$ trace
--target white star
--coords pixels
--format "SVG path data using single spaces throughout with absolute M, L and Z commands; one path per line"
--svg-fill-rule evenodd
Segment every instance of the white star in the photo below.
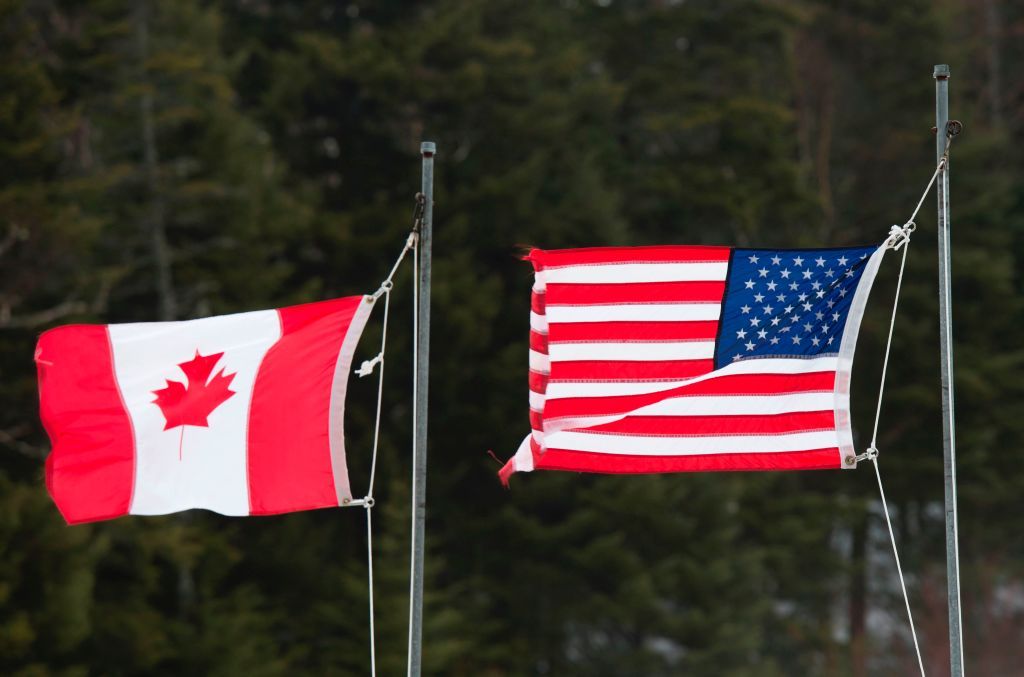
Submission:
M 732 359 L 734 362 L 739 361 L 741 358 L 742 357 L 738 354 L 737 354 L 733 356 Z
M 779 265 L 781 261 L 780 257 L 776 255 L 776 256 L 771 257 L 771 262 L 772 260 L 773 265 Z
M 809 312 L 812 308 L 812 304 L 810 302 L 806 302 L 802 304 L 803 309 L 805 312 Z
M 746 289 L 753 289 L 755 284 L 754 280 L 749 280 L 744 283 Z
M 787 269 L 783 269 L 780 273 L 781 277 L 784 279 L 788 279 L 790 275 L 790 271 Z
M 853 277 L 855 273 L 854 269 L 851 268 L 846 271 L 845 276 L 848 277 Z
M 807 297 L 809 296 L 805 293 L 801 293 L 798 297 L 799 301 L 802 302 L 806 301 Z
M 829 337 L 827 341 L 827 345 L 831 345 L 833 343 L 834 337 Z
M 765 329 L 761 329 L 757 332 L 759 339 L 760 339 L 764 340 L 767 336 L 767 332 Z
M 776 298 L 779 302 L 784 302 L 786 297 L 785 296 L 785 295 L 781 293 L 777 295 Z
M 753 264 L 757 263 L 759 259 L 756 255 L 752 255 L 748 257 L 749 262 Z
M 766 277 L 769 271 L 765 268 L 763 268 L 758 270 L 759 276 L 762 278 Z
M 777 285 L 774 281 L 770 281 L 767 286 L 767 287 L 769 291 L 773 291 L 776 289 Z
M 805 270 L 804 272 L 803 270 L 803 279 L 811 279 L 813 273 L 809 270 Z
M 825 324 L 823 324 L 821 328 L 822 333 L 827 333 L 829 328 L 829 325 Z
M 798 257 L 794 259 L 794 265 L 798 266 L 802 266 L 803 262 L 802 258 L 798 256 Z
M 816 337 L 812 337 L 811 339 L 813 346 L 817 347 L 820 343 L 820 340 Z
M 840 297 L 845 297 L 847 293 L 846 289 L 845 288 L 841 288 L 840 287 L 839 292 Z
M 818 267 L 823 267 L 825 262 L 825 261 L 822 257 L 818 257 L 820 258 L 815 259 L 815 262 Z
M 807 332 L 811 332 L 813 330 L 813 326 L 809 323 L 806 323 L 802 326 L 804 326 L 804 330 Z
M 754 317 L 750 319 L 750 322 L 751 326 L 755 327 L 759 326 L 760 322 L 759 318 Z
M 834 307 L 835 303 L 836 302 L 831 299 L 830 298 L 827 302 L 828 308 L 830 309 Z
M 746 337 L 746 331 L 742 329 L 741 329 L 736 332 L 736 334 L 738 339 L 741 339 Z
M 790 321 L 795 324 L 799 322 L 801 316 L 797 315 L 793 315 L 791 316 L 790 317 Z
M 787 333 L 790 331 L 790 327 L 789 326 L 785 326 L 781 328 L 778 330 L 782 333 Z
M 820 321 L 824 318 L 824 314 L 820 311 L 819 311 L 815 313 L 815 315 L 816 319 Z
M 793 310 L 793 306 L 791 305 L 788 306 L 784 308 L 784 312 L 785 314 L 789 314 Z
M 756 303 L 761 303 L 765 297 L 761 294 L 759 293 L 754 296 L 754 299 Z
M 770 340 L 771 345 L 778 345 L 779 341 L 779 338 L 777 337 L 772 337 Z
M 816 292 L 815 293 L 816 298 L 820 299 L 824 298 L 825 292 L 825 290 L 820 290 Z
M 868 255 L 867 254 L 863 254 L 860 256 L 860 260 L 862 260 L 866 259 Z
M 832 318 L 834 322 L 838 322 L 840 318 L 840 313 L 833 313 L 832 316 Z
M 797 345 L 799 345 L 801 341 L 801 337 L 798 335 L 794 335 L 792 338 L 793 343 Z
M 817 281 L 816 281 L 811 284 L 812 289 L 817 290 L 821 288 L 821 283 Z
M 795 291 L 799 288 L 797 282 L 794 282 L 790 283 L 789 288 L 791 291 Z
M 825 271 L 825 276 L 829 278 L 833 278 L 834 273 L 833 269 L 829 269 Z
M 766 314 L 771 315 L 773 311 L 773 307 L 769 305 L 767 305 L 763 307 L 763 311 L 765 315 Z
M 749 306 L 745 305 L 740 308 L 740 309 L 743 314 L 747 314 L 749 313 L 751 309 Z
M 753 342 L 748 341 L 745 345 L 747 351 L 751 351 L 754 349 L 755 345 Z
M 780 322 L 780 318 L 778 317 L 774 317 L 772 318 L 771 319 L 771 326 L 777 326 Z
M 842 266 L 846 266 L 848 260 L 845 256 L 838 258 L 838 265 L 842 267 Z

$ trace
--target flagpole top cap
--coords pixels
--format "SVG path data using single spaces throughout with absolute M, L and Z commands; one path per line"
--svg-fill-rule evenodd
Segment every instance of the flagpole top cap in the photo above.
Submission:
M 936 79 L 948 79 L 950 76 L 950 69 L 949 65 L 945 64 L 938 64 L 934 66 L 933 77 Z
M 425 141 L 421 143 L 421 154 L 424 156 L 433 156 L 436 152 L 436 147 L 435 142 Z

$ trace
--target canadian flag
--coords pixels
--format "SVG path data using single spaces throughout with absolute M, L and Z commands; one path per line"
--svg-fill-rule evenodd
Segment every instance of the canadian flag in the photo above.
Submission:
M 127 514 L 154 515 L 201 507 L 227 515 L 263 515 L 342 505 L 352 500 L 345 456 L 343 417 L 347 383 L 355 348 L 375 300 L 369 296 L 356 296 L 290 307 L 178 322 L 62 326 L 41 335 L 35 354 L 38 369 L 41 417 L 53 445 L 46 463 L 46 486 L 64 518 L 71 524 L 113 518 Z

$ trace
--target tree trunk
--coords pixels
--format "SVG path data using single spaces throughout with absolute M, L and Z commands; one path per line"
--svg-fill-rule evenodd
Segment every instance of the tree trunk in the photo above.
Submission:
M 867 572 L 866 553 L 868 521 L 866 511 L 857 518 L 852 528 L 851 573 L 849 601 L 849 615 L 851 658 L 851 674 L 855 677 L 867 677 L 866 617 L 867 601 Z
M 155 268 L 160 317 L 161 321 L 171 321 L 177 318 L 177 300 L 172 278 L 170 250 L 166 238 L 166 204 L 160 181 L 159 158 L 153 114 L 154 104 L 153 83 L 149 80 L 146 63 L 149 57 L 149 3 L 144 1 L 138 3 L 135 17 L 138 57 L 141 76 L 142 94 L 140 100 L 140 113 L 143 148 L 143 165 L 148 205 L 145 212 L 144 227 L 148 239 Z
M 156 285 L 160 321 L 174 321 L 178 314 L 176 292 L 173 284 L 170 249 L 166 237 L 166 200 L 162 189 L 159 165 L 159 156 L 154 119 L 154 91 L 156 86 L 150 79 L 148 75 L 150 2 L 143 0 L 137 4 L 134 18 L 137 42 L 137 54 L 142 91 L 139 108 L 143 148 L 143 170 L 146 188 L 143 229 L 148 240 L 156 278 Z M 179 613 L 185 615 L 192 606 L 195 596 L 195 583 L 193 574 L 188 564 L 183 562 L 178 564 L 177 596 Z M 180 522 L 186 523 L 191 520 L 187 512 L 176 516 Z

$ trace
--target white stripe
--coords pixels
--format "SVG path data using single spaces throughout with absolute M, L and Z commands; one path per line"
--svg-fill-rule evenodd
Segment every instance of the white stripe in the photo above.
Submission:
M 721 304 L 705 303 L 591 305 L 582 305 L 566 306 L 550 305 L 545 309 L 548 323 L 639 321 L 657 322 L 704 321 L 718 320 L 721 312 Z
M 618 283 L 651 282 L 708 281 L 723 281 L 727 276 L 728 262 L 703 262 L 701 263 L 635 263 L 588 265 L 574 265 L 557 268 L 544 268 L 544 284 L 565 283 Z
M 344 419 L 347 387 L 355 351 L 366 323 L 375 305 L 375 298 L 366 294 L 356 308 L 340 348 L 331 388 L 329 421 L 328 422 L 329 445 L 336 496 L 340 505 L 353 498 L 349 481 L 344 440 Z
M 530 326 L 532 331 L 546 335 L 548 332 L 548 321 L 545 316 L 531 311 L 530 316 Z
M 136 455 L 134 492 L 129 512 L 133 514 L 164 514 L 192 508 L 204 508 L 228 515 L 248 515 L 249 509 L 247 466 L 247 428 L 249 405 L 258 369 L 266 351 L 280 339 L 280 324 L 277 311 L 260 311 L 188 321 L 113 325 L 109 327 L 116 375 L 134 430 Z M 235 374 L 229 388 L 235 393 L 209 414 L 206 427 L 191 425 L 164 430 L 166 420 L 153 393 L 167 386 L 167 381 L 188 382 L 178 365 L 193 359 L 197 351 L 204 356 L 224 352 L 209 377 L 223 370 L 226 375 Z
M 549 346 L 549 355 L 552 362 L 587 360 L 633 361 L 655 361 L 705 359 L 714 357 L 715 341 L 684 341 L 680 342 L 579 343 L 554 343 Z
M 529 403 L 532 410 L 540 412 L 543 411 L 545 400 L 545 395 L 541 393 L 537 393 L 531 390 L 529 393 Z
M 524 439 L 514 456 L 513 468 L 518 472 L 528 472 L 534 470 L 533 457 L 530 442 L 531 436 L 527 435 Z
M 529 366 L 530 370 L 545 374 L 550 373 L 550 360 L 548 355 L 533 350 L 529 350 Z
M 714 396 L 704 395 L 668 397 L 664 400 L 623 413 L 574 417 L 571 424 L 560 418 L 556 428 L 563 429 L 585 427 L 621 419 L 627 416 L 704 416 L 727 415 L 769 415 L 832 410 L 833 396 L 830 391 L 778 395 L 722 395 Z M 551 403 L 555 398 L 547 397 Z
M 774 435 L 736 435 L 714 436 L 655 436 L 603 434 L 565 431 L 548 435 L 545 441 L 547 448 L 603 453 L 667 456 L 704 454 L 785 452 L 832 448 L 838 447 L 838 438 L 834 430 L 793 433 Z
M 837 361 L 838 369 L 835 383 L 834 402 L 835 422 L 840 438 L 840 457 L 843 468 L 852 468 L 856 466 L 855 458 L 857 451 L 853 444 L 850 408 L 850 388 L 852 377 L 852 369 L 855 347 L 865 307 L 876 275 L 887 249 L 883 245 L 875 251 L 868 261 L 857 287 L 847 319 Z M 852 462 L 847 461 L 852 458 Z
M 743 361 L 734 363 L 716 371 L 693 378 L 677 380 L 664 379 L 644 380 L 639 379 L 599 381 L 568 381 L 552 380 L 548 382 L 547 391 L 549 398 L 617 396 L 643 394 L 664 391 L 678 387 L 715 379 L 722 376 L 748 374 L 782 374 L 797 375 L 809 373 L 835 371 L 837 358 L 830 357 L 803 360 L 797 359 L 773 358 Z

